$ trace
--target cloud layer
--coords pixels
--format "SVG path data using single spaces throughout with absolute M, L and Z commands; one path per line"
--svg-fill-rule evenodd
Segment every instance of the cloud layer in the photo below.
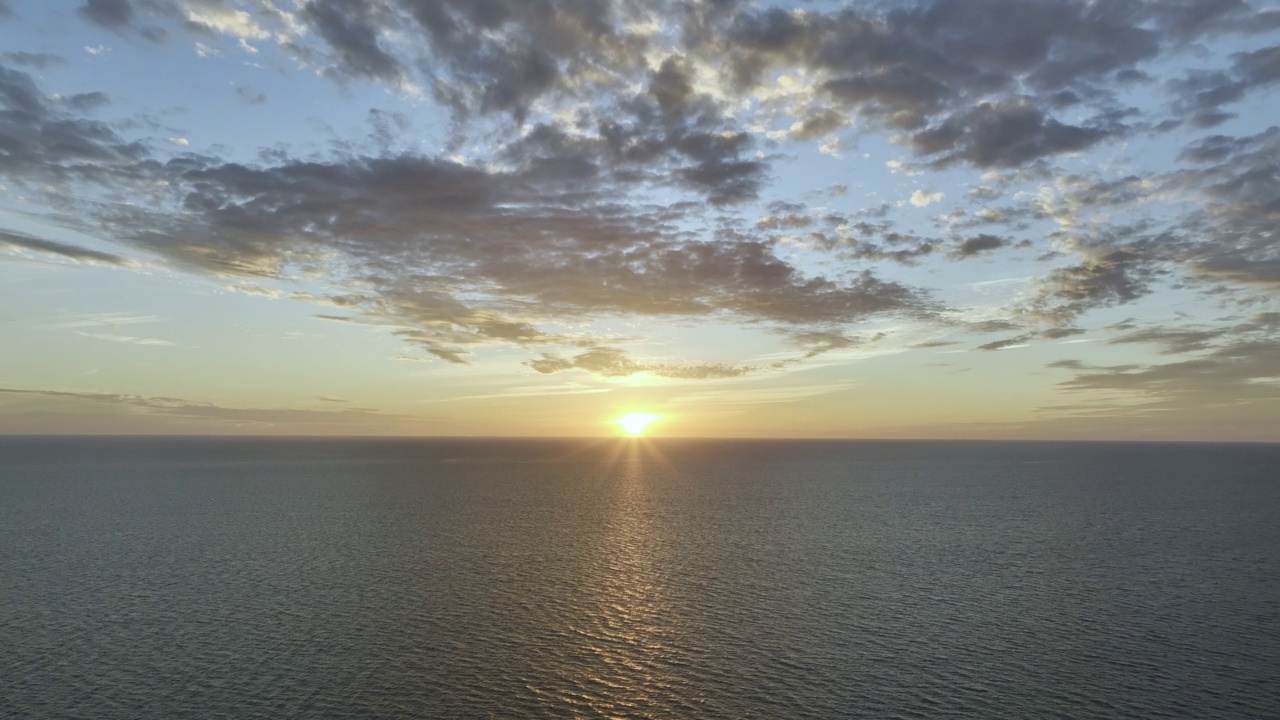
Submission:
M 795 8 L 721 1 L 337 0 L 226 2 L 222 0 L 87 0 L 75 12 L 82 23 L 132 41 L 233 43 L 255 59 L 294 63 L 345 88 L 369 84 L 444 107 L 452 121 L 445 146 L 433 152 L 399 150 L 394 139 L 405 123 L 392 114 L 371 114 L 379 148 L 304 154 L 284 149 L 237 162 L 107 120 L 113 100 L 99 91 L 60 96 L 36 75 L 64 60 L 48 53 L 8 52 L 0 56 L 0 149 L 4 184 L 44 201 L 62 224 L 124 247 L 117 255 L 11 231 L 0 233 L 5 248 L 124 267 L 134 255 L 240 283 L 325 282 L 293 296 L 324 306 L 324 316 L 385 327 L 418 352 L 463 365 L 485 348 L 517 347 L 529 352 L 523 367 L 541 374 L 579 370 L 610 378 L 644 372 L 676 379 L 724 378 L 775 370 L 859 345 L 851 339 L 869 322 L 905 322 L 957 331 L 956 309 L 909 269 L 1040 255 L 1026 292 L 1000 309 L 1009 336 L 974 344 L 989 351 L 1078 335 L 1092 312 L 1134 303 L 1171 285 L 1257 306 L 1280 293 L 1280 128 L 1218 132 L 1251 99 L 1273 93 L 1280 73 L 1280 13 L 1260 2 L 950 0 Z M 891 202 L 834 210 L 821 201 L 782 192 L 778 173 L 798 152 L 838 152 L 866 136 L 889 142 L 904 173 L 955 173 L 970 185 L 967 198 L 925 185 Z M 644 357 L 591 325 L 605 320 L 730 323 L 784 339 L 792 355 L 766 361 Z M 1131 334 L 1122 343 L 1205 353 L 1203 363 L 1238 350 L 1267 363 L 1271 335 L 1221 347 L 1191 329 Z M 1112 151 L 1133 140 L 1165 143 L 1177 160 L 1123 173 L 1077 162 L 1082 153 Z M 1091 371 L 1067 387 L 1101 389 L 1136 376 Z M 1186 59 L 1208 45 L 1211 69 L 1190 69 Z M 264 106 L 267 94 L 238 84 L 240 101 Z

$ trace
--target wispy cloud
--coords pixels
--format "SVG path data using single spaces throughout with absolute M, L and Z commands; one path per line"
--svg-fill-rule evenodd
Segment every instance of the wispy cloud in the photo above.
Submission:
M 292 427 L 319 426 L 350 427 L 412 423 L 428 423 L 433 420 L 428 418 L 389 414 L 365 408 L 326 410 L 278 408 L 232 407 L 171 397 L 159 397 L 112 393 L 0 388 L 0 395 L 34 397 L 71 402 L 84 402 L 140 411 L 146 414 L 205 421 L 215 424 L 255 425 L 267 428 L 279 425 Z
M 40 238 L 15 231 L 0 229 L 0 248 L 23 251 L 33 251 L 46 256 L 60 257 L 80 262 L 126 267 L 135 265 L 134 261 L 119 255 L 85 248 L 75 245 Z
M 172 346 L 176 344 L 170 341 L 161 339 L 104 333 L 92 333 L 77 331 L 78 335 L 91 338 L 115 342 L 148 346 Z

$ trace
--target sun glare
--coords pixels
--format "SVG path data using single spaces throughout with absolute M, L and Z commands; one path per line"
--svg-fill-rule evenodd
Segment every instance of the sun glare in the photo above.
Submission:
M 627 435 L 634 436 L 643 435 L 650 424 L 657 420 L 657 416 L 652 414 L 640 413 L 630 413 L 619 418 L 616 422 Z

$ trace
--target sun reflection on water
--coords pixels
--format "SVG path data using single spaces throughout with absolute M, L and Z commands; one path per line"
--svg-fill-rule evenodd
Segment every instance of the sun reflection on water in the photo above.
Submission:
M 560 700 L 602 717 L 650 717 L 669 704 L 673 694 L 668 638 L 676 632 L 667 593 L 669 567 L 665 558 L 658 509 L 654 499 L 652 483 L 657 474 L 670 470 L 652 443 L 624 443 L 599 469 L 614 494 L 595 552 L 584 569 L 584 582 L 577 590 L 581 595 L 573 604 L 579 610 L 568 626 L 582 651 L 563 680 L 570 690 Z

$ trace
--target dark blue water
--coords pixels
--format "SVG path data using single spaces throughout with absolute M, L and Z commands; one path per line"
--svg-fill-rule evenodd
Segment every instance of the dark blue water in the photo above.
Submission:
M 11 718 L 1259 718 L 1280 716 L 1280 446 L 992 443 L 366 441 L 0 439 L 0 717 Z

